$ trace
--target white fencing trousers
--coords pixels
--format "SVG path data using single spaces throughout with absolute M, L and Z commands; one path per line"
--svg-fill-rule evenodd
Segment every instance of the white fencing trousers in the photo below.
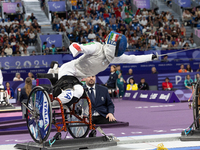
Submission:
M 58 96 L 59 99 L 61 100 L 62 104 L 65 104 L 71 101 L 73 97 L 80 98 L 83 94 L 84 90 L 82 86 L 79 84 L 76 85 L 75 86 L 74 84 L 73 89 L 70 89 L 62 90 L 62 93 L 59 95 Z

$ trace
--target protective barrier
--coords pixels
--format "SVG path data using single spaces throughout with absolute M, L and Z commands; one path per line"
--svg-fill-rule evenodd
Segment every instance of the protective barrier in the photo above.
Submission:
M 173 91 L 143 91 L 139 90 L 137 91 L 126 91 L 125 96 L 124 94 L 123 100 L 141 101 L 153 102 L 164 103 L 169 103 L 180 102 L 178 98 Z

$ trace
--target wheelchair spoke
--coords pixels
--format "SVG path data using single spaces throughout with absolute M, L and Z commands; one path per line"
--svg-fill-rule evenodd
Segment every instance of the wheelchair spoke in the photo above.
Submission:
M 80 99 L 78 103 L 74 104 L 75 105 L 74 110 L 75 108 L 75 112 L 80 112 L 77 114 L 78 113 L 73 114 L 68 116 L 68 121 L 69 121 L 68 125 L 67 125 L 69 132 L 73 138 L 81 138 L 86 137 L 89 131 L 89 122 L 88 120 L 90 119 L 87 119 L 89 115 L 89 108 L 88 103 L 86 99 Z M 82 121 L 86 121 L 88 123 L 81 123 Z M 69 123 L 72 122 L 73 122 L 74 121 L 77 123 Z M 80 113 L 81 111 L 81 114 L 79 114 Z
M 42 143 L 48 139 L 51 130 L 52 118 L 52 113 L 51 102 L 49 96 L 46 91 L 44 91 L 42 87 L 36 87 L 36 88 L 32 90 L 28 99 L 26 107 L 27 119 L 26 117 L 27 123 L 27 127 L 28 125 L 29 132 L 34 141 L 38 143 Z
M 30 112 L 33 116 L 33 112 L 29 107 L 28 108 L 26 104 L 22 103 L 24 107 L 25 105 L 26 109 L 28 109 L 30 111 L 29 114 Z

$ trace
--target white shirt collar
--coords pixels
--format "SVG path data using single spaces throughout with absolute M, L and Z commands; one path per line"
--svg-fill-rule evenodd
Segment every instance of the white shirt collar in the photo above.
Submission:
M 88 89 L 89 91 L 91 87 L 86 84 L 86 86 Z M 95 83 L 92 88 L 93 88 L 94 91 L 95 89 Z

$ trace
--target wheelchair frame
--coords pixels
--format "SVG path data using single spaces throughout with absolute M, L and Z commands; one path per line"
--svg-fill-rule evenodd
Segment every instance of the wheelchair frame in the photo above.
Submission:
M 37 85 L 31 92 L 28 99 L 27 104 L 22 103 L 26 108 L 26 115 L 27 125 L 32 138 L 37 143 L 41 144 L 45 142 L 48 138 L 51 130 L 51 126 L 52 124 L 56 127 L 57 131 L 57 136 L 56 138 L 55 135 L 53 140 L 59 139 L 58 137 L 61 136 L 61 131 L 67 132 L 68 130 L 69 132 L 73 138 L 82 138 L 86 137 L 89 131 L 90 130 L 94 130 L 96 129 L 95 124 L 92 124 L 92 107 L 91 102 L 85 91 L 85 96 L 81 97 L 77 102 L 72 104 L 72 108 L 68 106 L 69 112 L 66 113 L 62 103 L 60 99 L 57 97 L 53 97 L 53 88 L 51 88 L 51 92 L 52 91 L 49 95 L 48 93 L 43 86 L 39 85 L 39 79 L 37 79 Z M 38 140 L 32 132 L 30 128 L 29 119 L 30 119 L 29 114 L 33 115 L 32 120 L 36 119 L 35 123 L 37 128 L 36 127 L 37 133 L 42 134 L 38 131 L 42 128 L 38 127 L 41 125 L 37 122 L 39 119 L 40 113 L 37 113 L 35 108 L 37 104 L 35 104 L 37 100 L 36 101 L 37 97 L 35 96 L 35 99 L 31 97 L 32 93 L 34 95 L 39 91 L 40 91 L 45 95 L 48 100 L 50 107 L 50 122 L 50 126 L 48 130 L 43 139 L 41 139 Z M 88 117 L 84 117 L 82 118 L 75 112 L 75 108 L 76 104 L 82 99 L 86 99 L 88 104 L 89 113 Z M 81 137 L 77 137 L 72 134 L 67 128 L 70 127 L 79 127 L 82 126 L 88 126 L 87 131 Z M 59 113 L 52 113 L 51 102 L 53 102 L 55 99 L 59 104 L 61 112 Z M 66 115 L 68 115 L 73 116 L 79 120 L 80 121 L 70 121 L 66 120 Z M 56 116 L 61 116 L 62 120 L 62 121 L 57 122 L 56 120 Z M 70 125 L 68 124 L 79 123 L 80 123 L 83 125 Z M 34 105 L 33 102 L 31 104 L 32 105 L 31 107 L 29 102 L 34 100 Z M 51 83 L 49 79 L 47 78 L 39 78 L 41 79 L 45 79 L 49 81 Z M 41 138 L 41 136 L 40 134 L 40 138 Z
M 70 113 L 68 114 L 73 115 L 78 119 L 82 121 L 66 121 L 65 119 L 65 115 L 63 105 L 60 99 L 56 97 L 55 99 L 52 94 L 49 94 L 49 96 L 51 100 L 52 103 L 54 100 L 58 101 L 59 105 L 60 105 L 61 113 L 53 113 L 56 115 L 61 115 L 62 117 L 62 122 L 53 122 L 53 125 L 57 128 L 57 132 L 65 131 L 66 132 L 67 130 L 67 125 L 65 124 L 74 123 L 82 123 L 87 124 L 89 125 L 89 129 L 91 130 L 95 130 L 95 126 L 96 125 L 92 124 L 92 113 L 91 108 L 92 110 L 91 102 L 89 98 L 90 97 L 83 97 L 80 99 L 84 98 L 88 100 L 87 101 L 89 106 L 89 124 L 85 119 L 87 118 L 83 118 L 83 119 L 78 116 L 75 112 L 75 105 L 76 103 L 73 104 L 73 108 L 72 111 L 70 107 L 69 106 Z M 68 126 L 73 127 L 77 126 L 79 125 L 68 125 Z M 64 125 L 61 127 L 57 125 L 62 124 Z

